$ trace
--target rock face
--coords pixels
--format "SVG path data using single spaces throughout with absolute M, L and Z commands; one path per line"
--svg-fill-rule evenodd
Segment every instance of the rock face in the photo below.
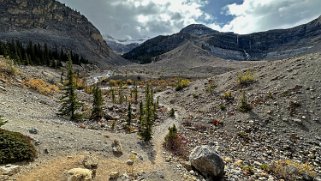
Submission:
M 201 174 L 207 178 L 212 179 L 217 179 L 221 178 L 224 174 L 224 163 L 222 159 L 210 146 L 204 145 L 203 146 L 199 146 L 193 149 L 189 157 L 189 159 L 193 168 L 200 172 Z
M 30 40 L 34 43 L 47 44 L 48 48 L 55 49 L 71 50 L 92 62 L 102 65 L 121 64 L 128 62 L 118 56 L 109 48 L 98 30 L 88 21 L 86 17 L 66 6 L 54 0 L 0 0 L 0 41 L 7 41 L 18 40 L 24 44 L 27 44 Z
M 147 63 L 162 59 L 161 55 L 184 45 L 190 43 L 206 51 L 209 56 L 213 56 L 225 59 L 240 60 L 248 60 L 277 59 L 290 57 L 308 52 L 317 52 L 321 46 L 321 16 L 319 18 L 309 23 L 289 29 L 271 30 L 271 31 L 242 35 L 231 33 L 222 33 L 211 29 L 203 25 L 196 24 L 188 26 L 176 34 L 168 36 L 159 36 L 147 41 L 131 51 L 123 55 L 124 58 L 140 63 Z

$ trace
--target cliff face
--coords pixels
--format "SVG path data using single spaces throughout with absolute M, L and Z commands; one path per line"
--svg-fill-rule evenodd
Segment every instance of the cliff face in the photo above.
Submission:
M 110 48 L 109 48 L 98 30 L 88 21 L 86 17 L 66 6 L 54 0 L 0 0 L 0 40 L 5 41 L 18 40 L 24 43 L 31 41 L 35 43 L 47 44 L 49 48 L 61 48 L 65 50 L 70 50 L 81 55 L 90 61 L 101 65 L 122 64 L 126 63 L 126 61 L 114 54 Z
M 161 36 L 147 41 L 140 46 L 127 53 L 123 57 L 130 60 L 138 62 L 146 63 L 160 59 L 160 55 L 182 46 L 187 43 L 192 43 L 197 46 L 208 52 L 208 54 L 225 59 L 240 60 L 251 60 L 276 59 L 289 57 L 304 53 L 318 51 L 321 46 L 321 16 L 319 18 L 307 24 L 288 29 L 276 30 L 245 35 L 240 35 L 233 33 L 222 33 L 211 29 L 203 25 L 191 25 L 183 29 L 179 33 L 168 36 Z

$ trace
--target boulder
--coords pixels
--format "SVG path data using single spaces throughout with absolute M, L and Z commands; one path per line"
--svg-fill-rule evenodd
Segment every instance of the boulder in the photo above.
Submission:
M 212 180 L 216 180 L 223 177 L 224 173 L 224 162 L 222 158 L 217 154 L 213 148 L 207 145 L 202 145 L 204 146 L 198 146 L 192 150 L 192 151 L 189 157 L 193 170 L 194 169 L 204 176 L 204 177 L 208 178 Z
M 82 162 L 83 166 L 87 169 L 89 169 L 93 170 L 98 168 L 98 161 L 97 159 L 93 157 L 85 156 L 84 160 Z
M 109 180 L 117 180 L 119 178 L 120 174 L 119 172 L 112 172 L 109 176 Z
M 9 165 L 1 166 L 0 169 L 0 175 L 6 175 L 11 176 L 16 174 L 20 171 L 20 167 L 16 165 L 7 164 Z
M 32 128 L 28 130 L 30 134 L 38 134 L 38 130 L 36 128 Z
M 93 179 L 93 171 L 88 169 L 78 168 L 74 168 L 72 169 L 67 172 L 68 176 L 68 181 L 92 181 Z
M 118 155 L 122 155 L 123 151 L 122 153 L 122 147 L 119 141 L 118 140 L 114 140 L 114 142 L 112 144 L 112 149 L 113 153 Z

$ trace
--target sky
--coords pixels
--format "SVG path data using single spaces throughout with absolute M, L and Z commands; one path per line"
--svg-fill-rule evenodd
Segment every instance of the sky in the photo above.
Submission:
M 215 30 L 226 32 L 233 32 L 241 34 L 246 34 L 255 32 L 266 31 L 272 29 L 287 28 L 306 23 L 320 16 L 321 14 L 321 0 L 57 0 L 76 10 L 87 17 L 100 31 L 104 37 L 108 38 L 112 37 L 118 40 L 126 42 L 131 42 L 142 41 L 160 35 L 167 35 L 179 32 L 183 28 L 191 24 L 203 24 Z

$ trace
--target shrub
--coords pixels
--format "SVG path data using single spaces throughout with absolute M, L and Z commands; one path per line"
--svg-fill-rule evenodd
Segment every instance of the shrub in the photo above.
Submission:
M 175 116 L 175 112 L 174 108 L 171 108 L 170 113 L 169 112 L 170 117 L 174 118 Z
M 169 131 L 165 138 L 164 142 L 163 146 L 164 144 L 165 149 L 169 150 L 170 151 L 176 155 L 184 157 L 187 157 L 187 151 L 186 146 L 185 146 L 187 141 L 181 134 L 177 133 L 177 129 L 175 125 L 172 125 L 174 126 L 168 128 Z
M 194 124 L 195 130 L 200 131 L 198 132 L 203 132 L 208 130 L 209 127 L 210 126 L 204 123 L 199 122 Z
M 249 85 L 255 82 L 255 79 L 253 73 L 249 70 L 248 70 L 244 73 L 240 73 L 238 76 L 238 82 L 239 84 L 244 86 Z
M 233 98 L 232 93 L 231 91 L 226 91 L 225 93 L 224 91 L 223 98 L 224 99 L 229 102 L 234 100 L 234 96 Z
M 179 79 L 175 89 L 177 91 L 179 91 L 189 86 L 190 82 L 190 80 L 186 79 L 180 79 L 180 81 Z
M 119 80 L 109 80 L 108 84 L 109 82 L 109 86 L 114 87 L 119 86 L 120 82 Z
M 298 180 L 296 179 L 304 174 L 308 175 L 312 177 L 315 177 L 316 175 L 313 168 L 310 164 L 297 162 L 298 161 L 288 160 L 279 160 L 274 162 L 270 165 L 269 170 L 270 171 L 276 175 L 278 177 L 288 180 Z
M 1 74 L 9 75 L 10 76 L 14 76 L 18 74 L 16 73 L 19 73 L 18 69 L 17 69 L 12 60 L 6 60 L 4 61 L 0 61 L 0 70 Z
M 251 105 L 247 102 L 247 98 L 245 93 L 243 90 L 242 95 L 240 99 L 239 108 L 238 106 L 239 111 L 243 112 L 243 113 L 251 111 L 252 109 Z
M 224 104 L 220 104 L 219 107 L 221 111 L 225 111 L 226 110 L 226 106 Z
M 210 82 L 209 82 L 208 86 L 206 88 L 206 92 L 207 92 L 211 94 L 213 93 L 215 88 L 217 87 L 214 83 Z
M 59 87 L 55 85 L 48 83 L 41 79 L 29 79 L 24 82 L 25 85 L 30 88 L 37 91 L 38 92 L 45 95 L 52 95 L 57 92 L 59 91 Z
M 4 164 L 20 162 L 25 161 L 32 161 L 35 159 L 36 155 L 36 151 L 34 147 L 31 142 L 31 138 L 28 137 L 21 134 L 22 133 L 8 131 L 6 130 L 0 129 L 0 164 Z
M 76 89 L 78 90 L 82 90 L 86 88 L 86 84 L 84 79 L 77 77 L 75 79 Z

